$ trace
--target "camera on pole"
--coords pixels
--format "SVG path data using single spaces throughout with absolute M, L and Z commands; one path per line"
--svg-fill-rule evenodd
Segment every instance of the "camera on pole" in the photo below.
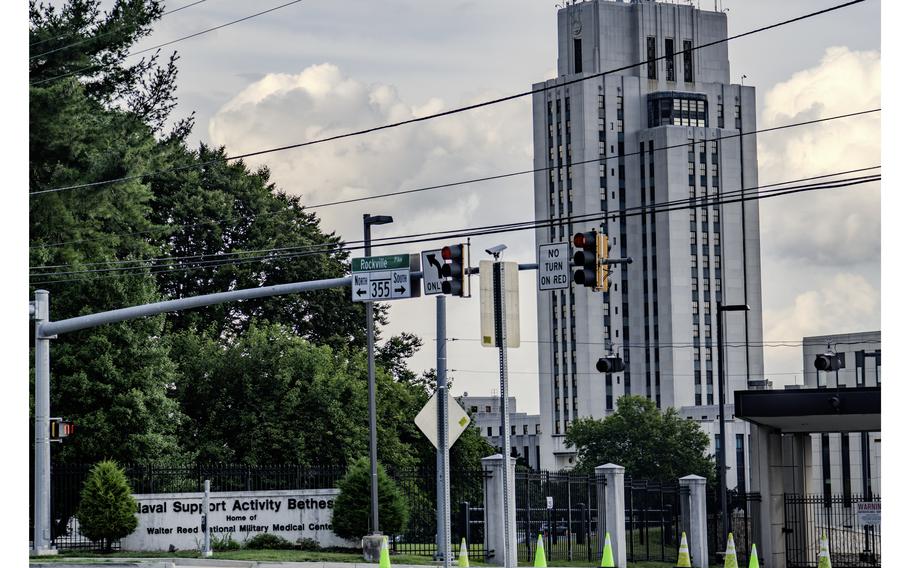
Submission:
M 599 359 L 596 364 L 597 371 L 604 373 L 615 373 L 623 371 L 626 368 L 623 360 L 618 354 L 614 354 Z
M 819 371 L 835 371 L 843 368 L 843 364 L 837 354 L 831 351 L 828 351 L 817 355 L 813 366 Z
M 464 297 L 470 297 L 470 278 L 468 273 L 469 267 L 469 245 L 465 244 L 447 245 L 441 249 L 441 255 L 445 263 L 442 267 L 442 276 L 448 279 L 443 281 L 441 285 L 443 293 L 455 296 Z

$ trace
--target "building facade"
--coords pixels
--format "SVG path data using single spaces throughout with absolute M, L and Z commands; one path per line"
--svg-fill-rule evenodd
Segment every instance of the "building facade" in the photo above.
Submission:
M 881 432 L 843 432 L 834 433 L 810 434 L 811 444 L 811 455 L 807 488 L 810 493 L 824 496 L 829 498 L 833 495 L 881 495 Z M 846 389 L 860 387 L 881 387 L 881 331 L 874 331 L 803 338 L 804 388 Z M 842 369 L 828 372 L 818 371 L 814 366 L 816 355 L 831 351 L 842 363 Z
M 536 217 L 568 221 L 537 229 L 536 243 L 569 242 L 575 232 L 598 229 L 610 236 L 610 257 L 632 257 L 633 263 L 614 267 L 607 292 L 599 293 L 573 285 L 567 290 L 538 292 L 538 315 L 541 427 L 541 466 L 545 469 L 573 468 L 575 452 L 564 445 L 565 430 L 576 417 L 604 417 L 613 411 L 618 397 L 632 393 L 648 397 L 661 408 L 676 407 L 712 435 L 717 427 L 718 386 L 715 317 L 717 304 L 748 304 L 752 311 L 728 313 L 724 329 L 727 402 L 732 402 L 732 391 L 748 388 L 751 380 L 763 385 L 761 289 L 758 202 L 738 199 L 757 185 L 756 137 L 741 135 L 755 130 L 755 88 L 731 83 L 726 42 L 695 50 L 695 47 L 727 38 L 727 14 L 654 1 L 591 0 L 568 5 L 558 11 L 558 77 L 534 86 L 533 115 Z M 748 431 L 743 423 L 727 428 L 728 486 L 737 486 L 734 444 Z M 626 371 L 606 376 L 595 371 L 595 361 L 612 351 L 623 356 Z
M 509 397 L 511 455 L 521 460 L 529 467 L 533 469 L 540 469 L 540 450 L 539 441 L 541 430 L 540 416 L 516 411 L 516 397 Z M 482 437 L 498 450 L 502 452 L 501 413 L 501 398 L 497 396 L 470 396 L 466 393 L 458 400 L 473 418 L 474 425 L 479 431 Z

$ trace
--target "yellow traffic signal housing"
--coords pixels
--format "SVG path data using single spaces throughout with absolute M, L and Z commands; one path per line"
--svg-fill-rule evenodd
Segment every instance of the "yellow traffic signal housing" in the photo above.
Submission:
M 597 238 L 597 246 L 596 250 L 597 264 L 597 273 L 595 287 L 595 291 L 609 291 L 609 266 L 606 261 L 609 257 L 609 250 L 610 244 L 608 235 L 598 233 Z

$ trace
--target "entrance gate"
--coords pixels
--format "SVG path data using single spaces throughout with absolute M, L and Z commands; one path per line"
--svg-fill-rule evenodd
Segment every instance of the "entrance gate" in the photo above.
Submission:
M 881 568 L 881 539 L 880 526 L 859 524 L 856 513 L 856 504 L 865 501 L 861 495 L 848 496 L 838 495 L 829 496 L 785 494 L 785 505 L 786 560 L 788 568 L 814 568 L 817 564 L 821 535 L 827 534 L 832 568 L 862 567 L 867 568 Z M 880 496 L 874 495 L 867 501 L 880 502 Z

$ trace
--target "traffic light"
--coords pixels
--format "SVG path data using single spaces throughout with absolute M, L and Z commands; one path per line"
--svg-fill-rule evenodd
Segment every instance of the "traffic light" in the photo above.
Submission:
M 596 368 L 599 372 L 606 373 L 614 373 L 623 371 L 625 368 L 624 360 L 618 355 L 611 355 L 599 359 L 596 364 Z
M 597 258 L 599 235 L 597 231 L 587 231 L 589 232 L 576 233 L 573 238 L 573 244 L 576 249 L 573 258 L 576 268 L 573 278 L 575 283 L 587 287 L 598 290 L 598 256 Z
M 606 261 L 609 257 L 609 237 L 605 234 L 597 234 L 597 241 L 596 255 L 597 259 L 597 280 L 595 290 L 600 291 L 609 291 L 609 266 Z
M 455 296 L 466 297 L 470 297 L 470 278 L 468 273 L 469 267 L 469 245 L 465 244 L 457 244 L 443 247 L 441 251 L 441 255 L 445 263 L 442 267 L 442 276 L 448 279 L 441 283 L 443 293 Z
M 73 422 L 65 421 L 61 418 L 51 418 L 49 421 L 49 436 L 50 440 L 60 440 L 74 433 L 75 429 L 75 425 Z
M 842 360 L 833 352 L 829 351 L 825 353 L 817 355 L 814 364 L 815 368 L 820 371 L 835 371 L 843 368 Z

